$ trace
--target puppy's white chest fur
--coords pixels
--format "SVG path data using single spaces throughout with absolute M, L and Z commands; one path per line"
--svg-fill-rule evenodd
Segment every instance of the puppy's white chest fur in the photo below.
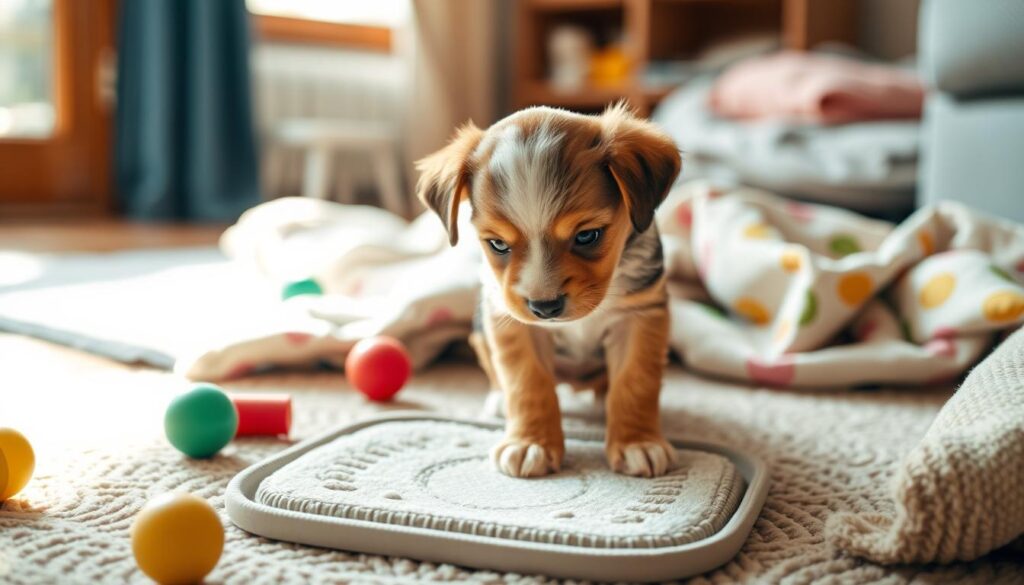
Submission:
M 561 325 L 545 328 L 552 342 L 554 372 L 558 378 L 564 381 L 584 381 L 600 374 L 606 369 L 605 350 L 605 340 L 610 331 L 610 316 L 606 314 L 592 314 L 582 319 Z

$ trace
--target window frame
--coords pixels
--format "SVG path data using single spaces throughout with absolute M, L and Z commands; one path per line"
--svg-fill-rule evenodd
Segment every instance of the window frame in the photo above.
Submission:
M 391 53 L 393 46 L 392 29 L 388 27 L 369 25 L 331 22 L 264 14 L 253 14 L 256 33 L 260 39 L 272 41 L 291 42 L 350 48 L 378 52 Z
M 53 0 L 52 11 L 53 40 L 53 100 L 55 111 L 55 125 L 51 134 L 43 137 L 0 137 L 0 176 L 0 216 L 64 215 L 71 214 L 104 215 L 112 212 L 112 130 L 114 105 L 103 93 L 104 68 L 112 65 L 114 56 L 116 0 L 95 0 L 88 2 L 73 0 Z

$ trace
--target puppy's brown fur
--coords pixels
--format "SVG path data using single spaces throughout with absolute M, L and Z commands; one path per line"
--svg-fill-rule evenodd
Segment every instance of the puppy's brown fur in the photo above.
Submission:
M 443 220 L 453 246 L 458 240 L 458 212 L 461 201 L 469 199 L 473 223 L 494 277 L 485 279 L 482 303 L 482 335 L 472 341 L 492 382 L 504 392 L 507 423 L 505 440 L 492 452 L 499 469 L 512 476 L 540 475 L 559 469 L 565 449 L 555 385 L 559 380 L 607 392 L 607 455 L 614 470 L 634 475 L 657 476 L 666 471 L 674 453 L 662 437 L 658 417 L 658 399 L 667 351 L 668 315 L 660 243 L 652 217 L 681 168 L 676 145 L 654 127 L 618 105 L 599 116 L 585 116 L 548 108 L 530 108 L 504 119 L 484 132 L 471 124 L 463 127 L 446 147 L 420 162 L 419 197 Z M 553 303 L 559 308 L 550 313 L 537 309 Z

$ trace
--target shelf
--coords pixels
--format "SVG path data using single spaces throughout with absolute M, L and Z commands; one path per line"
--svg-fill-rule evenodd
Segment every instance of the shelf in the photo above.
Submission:
M 517 108 L 543 103 L 593 113 L 608 104 L 624 97 L 643 115 L 649 114 L 652 108 L 673 89 L 675 85 L 648 87 L 641 75 L 653 62 L 690 58 L 708 48 L 743 35 L 770 33 L 781 38 L 783 46 L 790 49 L 807 50 L 824 41 L 852 42 L 856 35 L 855 20 L 857 0 L 521 0 L 514 3 L 517 30 L 510 84 L 514 94 L 511 106 Z M 549 35 L 557 26 L 573 25 L 589 30 L 599 47 L 621 35 L 636 78 L 618 87 L 585 87 L 571 91 L 557 91 L 545 80 L 551 69 L 548 57 Z
M 581 10 L 601 10 L 617 8 L 623 6 L 624 0 L 527 0 L 530 7 L 537 10 L 556 11 Z
M 535 104 L 545 104 L 554 106 L 588 108 L 600 108 L 619 99 L 628 99 L 638 107 L 648 107 L 655 104 L 672 91 L 673 87 L 663 87 L 641 88 L 634 85 L 626 85 L 615 87 L 590 86 L 568 91 L 555 89 L 545 81 L 533 81 L 524 86 L 519 97 L 520 105 Z
M 569 10 L 593 10 L 618 8 L 624 5 L 627 0 L 526 0 L 532 9 L 556 11 Z M 691 3 L 695 4 L 706 3 L 731 4 L 769 4 L 778 2 L 778 0 L 646 0 L 650 4 L 660 3 L 669 4 L 678 4 Z
M 777 4 L 779 0 L 649 0 L 653 4 L 746 4 L 750 5 L 757 4 Z

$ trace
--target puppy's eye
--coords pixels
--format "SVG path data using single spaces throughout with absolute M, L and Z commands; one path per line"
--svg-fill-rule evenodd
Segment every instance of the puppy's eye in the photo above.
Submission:
M 501 240 L 495 239 L 491 239 L 487 241 L 492 250 L 496 253 L 500 255 L 506 254 L 510 252 L 510 248 L 507 243 Z
M 577 246 L 592 246 L 599 240 L 602 233 L 602 229 L 592 229 L 588 230 L 584 230 L 577 233 L 574 239 L 574 244 Z

